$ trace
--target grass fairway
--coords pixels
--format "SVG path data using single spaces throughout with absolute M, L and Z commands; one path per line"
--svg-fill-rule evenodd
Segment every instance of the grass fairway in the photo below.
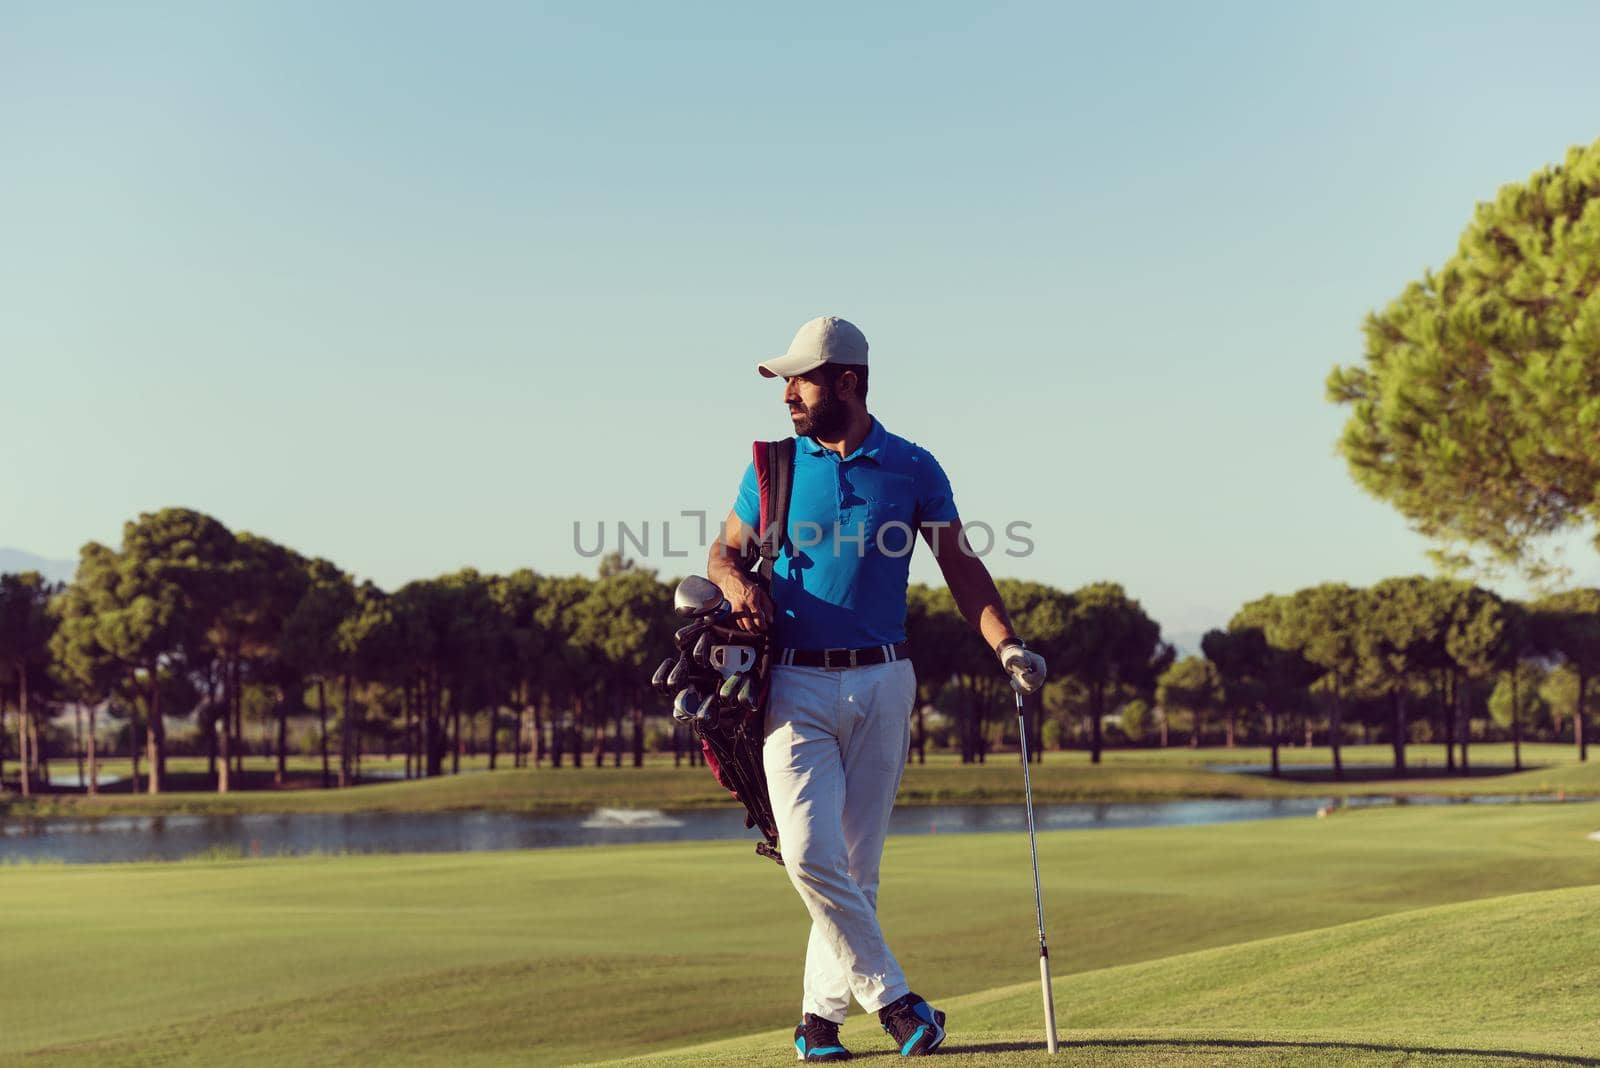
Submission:
M 1104 763 L 1092 766 L 1086 753 L 1051 751 L 1032 774 L 1038 802 L 1102 802 L 1205 798 L 1334 797 L 1356 795 L 1464 795 L 1471 794 L 1600 796 L 1600 760 L 1577 765 L 1572 746 L 1545 744 L 1523 746 L 1526 771 L 1512 773 L 1510 745 L 1474 745 L 1472 776 L 1446 776 L 1440 746 L 1411 746 L 1408 776 L 1395 779 L 1386 746 L 1346 746 L 1347 777 L 1337 781 L 1327 772 L 1294 767 L 1329 763 L 1328 749 L 1283 749 L 1284 778 L 1266 776 L 1267 749 L 1150 749 L 1106 751 Z M 50 793 L 29 801 L 0 795 L 0 816 L 262 812 L 587 811 L 599 806 L 650 808 L 703 808 L 732 804 L 704 767 L 680 767 L 657 757 L 639 769 L 606 767 L 511 769 L 423 780 L 371 783 L 347 790 L 319 790 L 307 760 L 298 757 L 295 789 L 271 789 L 266 763 L 253 757 L 248 779 L 264 787 L 220 795 L 204 790 L 203 762 L 189 757 L 173 763 L 172 779 L 181 789 L 157 796 L 128 794 L 126 783 L 96 798 L 73 793 Z M 984 765 L 964 765 L 948 754 L 936 754 L 925 764 L 906 768 L 899 803 L 1021 803 L 1021 779 L 1016 754 L 996 754 Z M 1208 764 L 1259 766 L 1261 773 L 1229 773 L 1210 770 Z M 372 759 L 371 770 L 385 765 Z
M 542 1064 L 597 1060 L 745 1036 L 793 1024 L 806 923 L 787 881 L 740 842 L 542 852 L 18 868 L 1 872 L 0 1061 L 33 1064 Z M 1127 1047 L 1096 1030 L 1086 1063 L 1147 1063 L 1176 1049 L 1187 1063 L 1316 1063 L 1397 1063 L 1394 1053 L 1336 1046 L 1285 1051 L 1215 1043 L 1283 1039 L 1278 1030 L 1374 1045 L 1372 1036 L 1445 1035 L 1469 988 L 1473 1034 L 1505 1033 L 1513 1049 L 1550 1050 L 1548 1027 L 1522 1017 L 1502 988 L 1531 982 L 1523 957 L 1547 952 L 1551 966 L 1532 988 L 1549 1003 L 1573 996 L 1595 1004 L 1595 973 L 1570 962 L 1600 957 L 1593 897 L 1552 898 L 1545 928 L 1470 920 L 1438 939 L 1396 912 L 1600 882 L 1600 811 L 1586 806 L 1425 807 L 1348 813 L 1328 819 L 1042 836 L 1041 859 L 1066 1028 L 1120 1028 Z M 982 1063 L 997 1063 L 1006 1043 L 1033 1042 L 1033 914 L 1026 839 L 1021 834 L 891 839 L 881 896 L 886 928 L 921 992 L 960 1011 L 965 1041 L 986 1043 Z M 1442 973 L 1383 970 L 1384 944 L 1405 958 L 1412 942 L 1432 949 Z M 1346 942 L 1262 942 L 1309 932 Z M 1307 972 L 1336 945 L 1343 967 Z M 1389 916 L 1393 928 L 1359 926 Z
M 1600 988 L 1600 887 L 1582 887 L 1423 909 L 1297 934 L 1077 974 L 1054 984 L 1063 1042 L 1074 1063 L 1091 1065 L 1292 1064 L 1312 1063 L 1438 1065 L 1600 1062 L 1600 1021 L 1595 1018 L 1595 994 Z M 1018 1065 L 1042 1061 L 1042 1018 L 1037 985 L 1028 983 L 947 1000 L 953 1033 L 945 1051 L 951 1064 Z M 673 1068 L 788 1063 L 787 1030 L 668 1054 L 627 1060 L 628 1065 Z M 883 1050 L 887 1039 L 862 1018 L 846 1026 L 844 1040 L 863 1053 Z

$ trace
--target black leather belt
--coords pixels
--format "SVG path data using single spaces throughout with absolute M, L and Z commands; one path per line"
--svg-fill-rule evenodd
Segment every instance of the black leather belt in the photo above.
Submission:
M 820 650 L 782 649 L 776 663 L 783 665 L 823 668 L 829 670 L 838 670 L 883 664 L 905 659 L 909 656 L 909 643 L 903 642 L 893 645 L 884 645 L 852 649 L 839 648 Z

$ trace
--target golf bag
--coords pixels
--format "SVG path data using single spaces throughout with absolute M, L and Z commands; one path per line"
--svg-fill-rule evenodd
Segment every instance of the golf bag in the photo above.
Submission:
M 746 808 L 746 826 L 758 829 L 766 840 L 756 845 L 756 852 L 783 865 L 762 759 L 765 712 L 773 654 L 767 634 L 752 634 L 732 627 L 731 611 L 716 585 L 697 575 L 682 580 L 674 596 L 674 612 L 691 620 L 675 633 L 676 654 L 660 663 L 651 683 L 660 694 L 673 697 L 673 718 L 691 728 L 717 781 Z M 754 567 L 757 583 L 770 594 L 772 570 L 786 533 L 795 444 L 793 438 L 776 442 L 755 442 L 752 449 L 760 494 L 758 544 L 738 546 L 745 568 Z

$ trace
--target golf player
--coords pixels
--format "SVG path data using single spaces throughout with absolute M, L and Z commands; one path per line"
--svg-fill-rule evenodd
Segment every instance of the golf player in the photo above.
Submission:
M 947 477 L 929 451 L 891 432 L 868 412 L 868 342 L 856 325 L 826 316 L 802 325 L 786 354 L 759 364 L 760 375 L 784 381 L 783 397 L 797 438 L 787 537 L 773 568 L 770 598 L 741 566 L 739 548 L 756 540 L 760 497 L 754 465 L 747 469 L 720 538 L 711 547 L 707 574 L 722 589 L 743 629 L 768 633 L 774 660 L 765 718 L 764 764 L 786 869 L 812 919 L 804 972 L 801 1022 L 794 1033 L 800 1060 L 835 1061 L 851 1057 L 837 1034 L 852 999 L 877 1016 L 902 1056 L 934 1053 L 945 1039 L 945 1015 L 913 993 L 878 924 L 876 905 L 880 861 L 892 807 L 908 755 L 916 683 L 905 633 L 909 560 L 918 534 L 928 542 L 962 615 L 980 632 L 1019 691 L 1031 694 L 1043 684 L 1047 665 L 1016 636 L 987 568 L 966 543 Z

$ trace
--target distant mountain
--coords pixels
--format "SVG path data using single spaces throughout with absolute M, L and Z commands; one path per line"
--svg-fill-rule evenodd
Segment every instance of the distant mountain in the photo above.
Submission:
M 37 571 L 52 581 L 67 582 L 73 578 L 77 564 L 76 560 L 51 560 L 20 550 L 0 547 L 0 573 L 10 573 L 30 571 Z

